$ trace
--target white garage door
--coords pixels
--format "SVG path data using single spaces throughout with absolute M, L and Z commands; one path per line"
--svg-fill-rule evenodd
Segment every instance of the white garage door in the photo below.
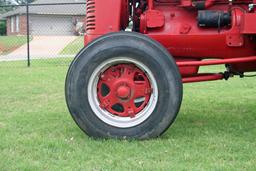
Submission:
M 72 19 L 71 17 L 59 16 L 54 16 L 51 15 L 47 16 L 30 16 L 30 33 L 33 35 L 73 35 L 73 28 Z

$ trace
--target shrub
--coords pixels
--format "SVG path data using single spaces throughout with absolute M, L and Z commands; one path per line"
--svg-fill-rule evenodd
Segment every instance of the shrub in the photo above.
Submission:
M 0 21 L 0 35 L 6 35 L 6 21 Z

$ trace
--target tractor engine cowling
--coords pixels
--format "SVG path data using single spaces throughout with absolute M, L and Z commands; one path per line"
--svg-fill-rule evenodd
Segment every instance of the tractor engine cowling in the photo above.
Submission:
M 254 56 L 256 52 L 255 40 L 256 26 L 255 0 L 235 0 L 231 1 L 223 0 L 218 1 L 214 0 L 197 1 L 187 0 L 116 0 L 87 0 L 87 14 L 85 44 L 102 35 L 112 32 L 117 32 L 123 30 L 132 25 L 132 30 L 146 35 L 159 42 L 167 49 L 177 62 L 201 61 L 205 59 L 224 59 Z M 242 63 L 229 65 L 235 71 L 239 72 L 256 71 L 256 62 Z M 179 68 L 183 77 L 194 75 L 198 73 L 199 66 L 181 66 Z
M 101 0 L 87 0 L 86 22 L 85 25 L 86 33 L 85 42 L 86 44 L 97 37 L 98 37 L 107 33 L 114 32 L 116 32 L 124 29 L 128 26 L 129 20 L 129 4 L 128 0 L 104 0 L 104 4 Z

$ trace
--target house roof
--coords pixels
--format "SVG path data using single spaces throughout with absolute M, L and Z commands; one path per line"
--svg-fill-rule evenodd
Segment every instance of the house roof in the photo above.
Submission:
M 58 5 L 47 5 L 49 4 L 53 4 L 53 1 L 51 0 L 38 0 L 34 2 L 33 2 L 31 6 L 29 8 L 29 14 L 54 15 L 86 15 L 86 5 L 84 4 L 65 4 L 65 5 L 62 3 L 84 3 L 87 1 L 85 0 L 58 0 Z M 11 16 L 16 15 L 26 14 L 26 8 L 24 5 L 6 13 L 0 15 L 0 20 Z

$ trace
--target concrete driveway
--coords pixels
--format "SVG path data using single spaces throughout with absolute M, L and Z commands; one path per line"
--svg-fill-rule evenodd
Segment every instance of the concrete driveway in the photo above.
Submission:
M 76 36 L 33 36 L 33 40 L 30 43 L 30 51 L 31 59 L 39 59 L 50 58 L 65 57 L 63 56 L 58 55 L 66 46 L 77 38 Z M 4 55 L 0 56 L 0 61 L 11 61 L 26 60 L 27 58 L 27 45 L 25 44 L 11 53 L 7 55 Z

